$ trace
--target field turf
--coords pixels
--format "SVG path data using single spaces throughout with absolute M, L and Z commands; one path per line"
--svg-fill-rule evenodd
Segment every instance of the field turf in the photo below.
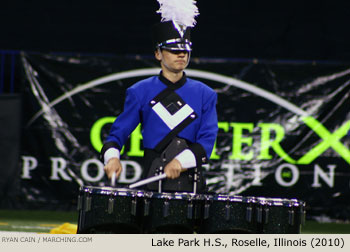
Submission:
M 20 232 L 43 233 L 50 233 L 50 230 L 59 226 L 65 223 L 77 224 L 78 216 L 78 212 L 39 211 L 19 210 L 0 210 L 0 232 Z M 302 234 L 350 234 L 350 223 L 319 223 L 315 221 L 306 221 L 306 225 L 302 227 Z

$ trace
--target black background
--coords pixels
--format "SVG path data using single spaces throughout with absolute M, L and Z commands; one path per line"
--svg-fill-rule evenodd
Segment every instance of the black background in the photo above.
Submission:
M 259 58 L 270 59 L 325 60 L 350 60 L 350 35 L 349 31 L 350 11 L 350 2 L 337 0 L 330 1 L 326 0 L 260 1 L 244 0 L 198 0 L 200 15 L 197 19 L 198 23 L 192 34 L 192 40 L 194 44 L 193 57 Z M 152 54 L 150 31 L 152 24 L 160 21 L 160 15 L 155 13 L 159 6 L 157 0 L 136 0 L 132 1 L 106 0 L 95 1 L 69 0 L 52 1 L 36 0 L 2 0 L 0 4 L 0 50 L 21 50 L 47 52 L 61 52 L 102 53 L 123 55 L 128 54 Z

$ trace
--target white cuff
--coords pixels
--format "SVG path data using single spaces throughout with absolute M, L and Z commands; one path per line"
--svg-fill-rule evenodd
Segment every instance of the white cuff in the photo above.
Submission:
M 109 148 L 104 154 L 104 165 L 106 165 L 111 158 L 116 158 L 120 159 L 120 151 L 118 149 L 114 148 Z
M 185 150 L 178 154 L 175 158 L 176 159 L 179 161 L 183 169 L 184 168 L 189 168 L 196 167 L 196 159 L 193 153 L 193 152 L 188 149 L 185 149 Z

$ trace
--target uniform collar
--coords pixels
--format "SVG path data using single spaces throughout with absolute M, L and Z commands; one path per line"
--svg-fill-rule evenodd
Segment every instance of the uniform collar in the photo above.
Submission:
M 178 81 L 174 83 L 169 80 L 165 77 L 164 76 L 161 71 L 159 75 L 159 80 L 165 84 L 170 88 L 175 89 L 177 89 L 181 87 L 186 83 L 187 79 L 185 72 L 183 72 L 183 74 L 182 78 Z

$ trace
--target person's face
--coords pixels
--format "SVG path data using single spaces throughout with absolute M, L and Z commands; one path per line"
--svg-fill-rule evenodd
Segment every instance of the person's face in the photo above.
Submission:
M 160 50 L 156 50 L 155 55 L 156 59 L 160 61 L 161 63 L 162 68 L 166 68 L 165 69 L 175 73 L 183 71 L 187 66 L 188 65 L 188 61 L 189 53 L 186 51 L 176 51 Z

